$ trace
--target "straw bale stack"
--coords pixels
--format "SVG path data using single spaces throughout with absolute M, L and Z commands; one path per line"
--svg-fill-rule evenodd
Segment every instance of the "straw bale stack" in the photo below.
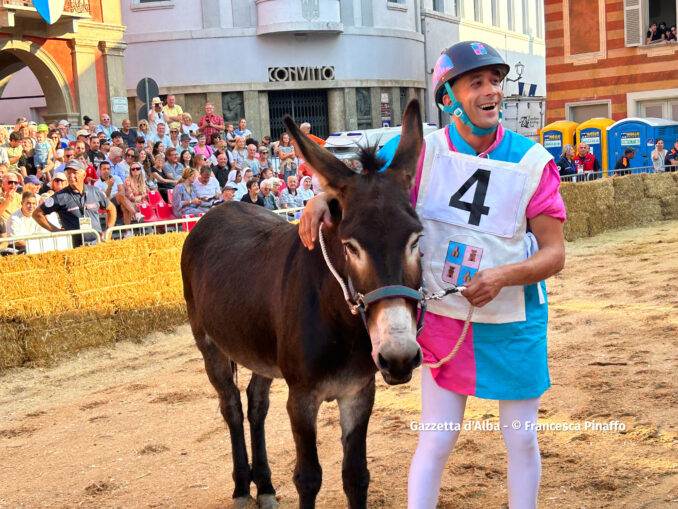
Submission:
M 615 192 L 615 202 L 634 202 L 643 199 L 645 196 L 645 180 L 647 176 L 654 177 L 646 174 L 638 174 L 612 178 Z
M 675 196 L 664 197 L 660 199 L 661 209 L 662 209 L 663 219 L 667 220 L 672 219 L 678 219 L 678 195 L 673 195 Z
M 675 179 L 673 173 L 661 173 L 663 174 L 649 175 L 644 179 L 645 189 L 645 196 L 648 198 L 653 198 L 660 199 L 666 197 L 678 195 L 678 180 Z
M 0 273 L 4 283 L 0 290 L 0 370 L 19 365 L 49 362 L 65 354 L 96 345 L 109 344 L 124 339 L 139 339 L 153 331 L 169 329 L 186 321 L 180 270 L 180 254 L 186 234 L 179 233 L 136 238 L 66 251 L 19 257 L 6 257 L 0 261 Z
M 567 219 L 564 224 L 564 238 L 568 241 L 572 241 L 580 238 L 589 236 L 588 214 L 583 212 L 568 212 Z

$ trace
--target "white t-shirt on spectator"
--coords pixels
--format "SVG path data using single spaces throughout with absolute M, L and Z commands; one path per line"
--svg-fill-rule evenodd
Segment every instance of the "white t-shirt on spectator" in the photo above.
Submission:
M 111 175 L 110 178 L 114 179 L 114 183 L 111 189 L 110 198 L 114 197 L 118 194 L 119 186 L 123 185 L 123 181 L 116 175 Z M 107 183 L 99 179 L 94 182 L 93 186 L 101 191 L 106 194 L 107 187 Z
M 10 215 L 8 219 L 8 224 L 9 236 L 18 236 L 40 234 L 45 233 L 49 233 L 46 229 L 42 228 L 31 216 L 27 217 L 23 216 L 21 208 Z
M 220 186 L 218 180 L 212 175 L 206 185 L 203 184 L 196 178 L 192 185 L 198 197 L 206 197 L 211 198 L 216 195 L 218 196 L 221 192 Z

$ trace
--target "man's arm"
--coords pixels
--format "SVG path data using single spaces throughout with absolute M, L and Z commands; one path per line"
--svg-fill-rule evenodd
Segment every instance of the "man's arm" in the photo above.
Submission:
M 15 192 L 16 191 L 11 191 L 9 195 L 4 197 L 6 198 L 2 201 L 0 201 L 0 215 L 4 214 L 11 203 L 13 199 L 11 199 Z
M 41 208 L 42 207 L 37 207 L 32 214 L 32 218 L 42 227 L 47 230 L 51 232 L 57 232 L 61 229 L 53 225 L 48 221 L 44 213 Z
M 523 262 L 488 269 L 478 272 L 467 286 L 463 294 L 474 307 L 482 307 L 494 299 L 501 289 L 506 286 L 517 286 L 537 283 L 561 271 L 565 262 L 565 251 L 563 235 L 563 225 L 560 219 L 541 214 L 529 220 L 530 227 L 538 242 L 539 251 Z
M 111 202 L 109 202 L 105 209 L 106 213 L 106 231 L 103 236 L 105 240 L 110 240 L 110 230 L 115 224 L 117 217 L 117 213 L 115 205 Z

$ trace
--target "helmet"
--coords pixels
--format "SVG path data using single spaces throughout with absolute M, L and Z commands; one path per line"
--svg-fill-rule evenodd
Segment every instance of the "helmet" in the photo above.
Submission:
M 47 125 L 45 124 L 39 124 L 37 127 L 37 132 L 48 132 L 49 130 Z
M 436 104 L 441 104 L 443 96 L 446 92 L 445 82 L 451 86 L 456 78 L 469 71 L 485 67 L 495 66 L 501 68 L 502 78 L 508 74 L 510 67 L 495 49 L 484 43 L 472 41 L 464 41 L 456 44 L 446 49 L 437 60 L 432 76 L 434 95 Z

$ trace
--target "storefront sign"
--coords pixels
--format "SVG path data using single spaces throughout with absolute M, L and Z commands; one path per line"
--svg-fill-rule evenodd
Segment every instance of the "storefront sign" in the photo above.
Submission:
M 268 68 L 269 82 L 284 82 L 307 81 L 330 81 L 335 79 L 334 66 L 310 67 L 304 66 L 302 67 L 272 67 Z

